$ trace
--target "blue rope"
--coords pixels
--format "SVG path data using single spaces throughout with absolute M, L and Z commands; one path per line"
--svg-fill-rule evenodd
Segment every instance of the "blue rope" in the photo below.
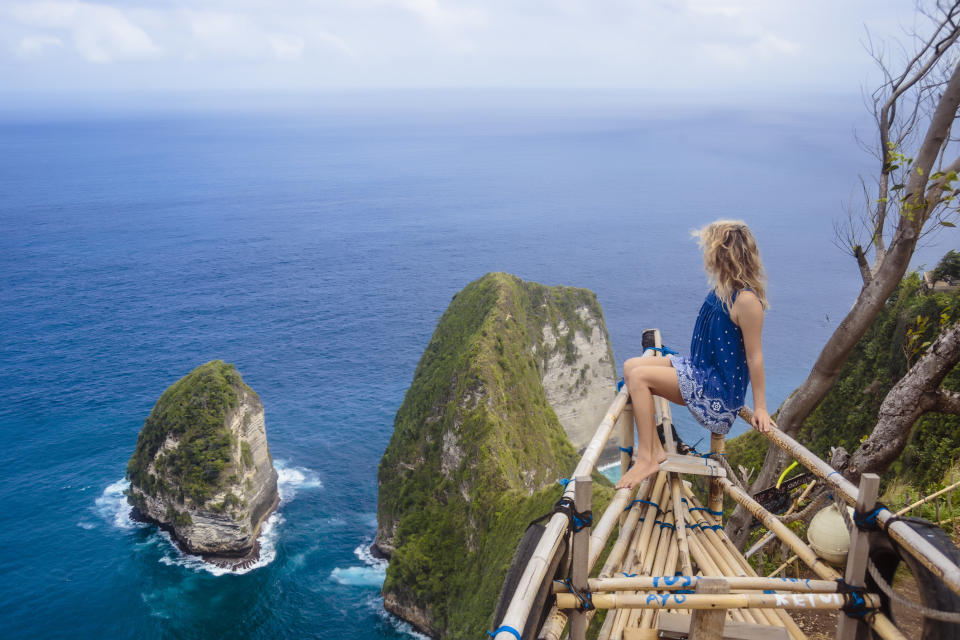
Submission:
M 675 355 L 679 355 L 679 352 L 671 349 L 668 347 L 664 346 L 662 347 L 647 347 L 644 351 L 648 350 L 652 350 L 658 352 L 663 356 L 674 354 Z
M 888 508 L 881 503 L 878 503 L 873 510 L 866 512 L 854 511 L 853 519 L 858 529 L 869 531 L 874 531 L 879 529 L 879 524 L 877 520 L 879 512 Z
M 639 575 L 635 573 L 620 572 L 626 577 L 636 577 Z
M 633 455 L 634 450 L 632 446 L 630 447 L 626 447 L 620 446 L 618 447 L 620 451 L 628 454 L 628 456 L 632 457 Z
M 840 474 L 840 472 L 836 470 L 834 470 L 825 477 L 825 481 L 829 483 L 829 479 L 832 475 L 836 474 Z
M 557 482 L 565 488 L 567 487 L 567 486 L 571 481 L 571 479 L 567 478 L 560 478 Z
M 619 393 L 625 384 L 625 379 L 621 377 L 617 382 L 616 385 L 616 391 Z
M 518 640 L 522 640 L 521 634 L 515 628 L 505 625 L 504 625 L 493 631 L 486 631 L 487 635 L 493 638 L 501 632 L 507 632 L 513 635 Z
M 642 499 L 634 499 L 624 510 L 625 512 L 630 510 L 635 504 L 646 504 L 655 508 L 659 514 L 662 511 L 660 507 L 657 503 Z

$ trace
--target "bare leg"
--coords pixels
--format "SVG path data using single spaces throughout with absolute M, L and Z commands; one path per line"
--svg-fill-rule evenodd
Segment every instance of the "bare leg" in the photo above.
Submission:
M 626 380 L 633 404 L 638 438 L 636 460 L 633 466 L 625 473 L 617 484 L 617 488 L 632 488 L 657 471 L 660 463 L 666 459 L 666 454 L 658 437 L 654 417 L 654 395 L 658 395 L 678 404 L 684 404 L 679 388 L 676 371 L 671 367 L 668 358 L 642 358 L 650 361 L 649 367 L 646 362 L 631 363 L 629 360 L 624 364 Z

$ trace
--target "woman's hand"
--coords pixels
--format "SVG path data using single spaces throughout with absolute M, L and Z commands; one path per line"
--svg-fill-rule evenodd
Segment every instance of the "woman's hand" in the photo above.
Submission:
M 775 427 L 777 426 L 770 416 L 766 409 L 757 409 L 753 412 L 753 416 L 751 422 L 752 426 L 761 433 L 765 433 L 770 431 L 771 426 Z

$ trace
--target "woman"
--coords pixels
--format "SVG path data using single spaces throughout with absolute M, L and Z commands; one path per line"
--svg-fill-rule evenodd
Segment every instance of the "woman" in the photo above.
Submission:
M 617 484 L 617 488 L 632 488 L 657 471 L 666 456 L 654 424 L 654 394 L 678 404 L 686 405 L 698 422 L 713 433 L 727 434 L 744 403 L 747 384 L 752 383 L 754 407 L 753 427 L 764 433 L 775 425 L 767 412 L 761 336 L 764 311 L 767 306 L 764 271 L 756 243 L 747 225 L 741 221 L 720 220 L 694 232 L 703 253 L 704 266 L 712 287 L 702 307 L 694 328 L 689 358 L 672 355 L 631 358 L 624 363 L 624 375 L 633 405 L 638 437 L 635 462 Z

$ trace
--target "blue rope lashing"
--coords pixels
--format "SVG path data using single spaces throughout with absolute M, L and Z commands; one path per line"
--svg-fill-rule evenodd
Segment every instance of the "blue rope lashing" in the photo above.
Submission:
M 865 592 L 863 587 L 855 587 L 847 583 L 842 579 L 838 578 L 836 581 L 838 585 L 836 590 L 844 596 L 844 604 L 840 609 L 849 617 L 864 620 L 868 620 L 872 617 L 876 610 L 866 605 L 864 594 Z
M 514 628 L 507 625 L 503 625 L 497 629 L 491 632 L 492 631 L 487 630 L 487 635 L 493 638 L 501 632 L 507 632 L 514 636 L 518 640 L 522 640 L 521 634 Z
M 616 386 L 616 390 L 618 393 L 621 391 L 625 384 L 625 378 L 622 377 L 617 381 Z
M 580 611 L 587 611 L 595 608 L 592 602 L 592 593 L 589 591 L 581 591 L 575 588 L 571 583 L 569 579 L 565 579 L 558 581 L 564 584 L 577 599 L 579 603 L 577 609 Z
M 620 572 L 626 577 L 636 577 L 639 575 L 635 573 Z
M 770 589 L 762 591 L 765 594 L 776 594 L 776 591 L 771 589 Z
M 557 482 L 565 488 L 567 487 L 567 486 L 571 481 L 571 479 L 567 478 L 560 478 Z
M 825 477 L 825 481 L 828 483 L 831 476 L 835 474 L 840 474 L 840 472 L 836 470 L 835 470 L 831 472 Z
M 671 530 L 675 530 L 675 526 L 673 524 L 665 522 L 661 522 L 660 524 L 661 528 L 665 527 L 671 529 Z
M 877 503 L 873 510 L 866 512 L 862 512 L 855 510 L 853 515 L 853 519 L 858 529 L 868 531 L 875 531 L 880 529 L 879 524 L 877 519 L 879 512 L 888 508 L 881 503 Z
M 619 450 L 627 454 L 632 458 L 634 450 L 632 446 L 631 447 L 627 447 L 619 446 Z
M 662 511 L 659 504 L 647 500 L 641 499 L 635 499 L 623 510 L 628 511 L 636 504 L 646 504 L 655 508 L 659 514 Z
M 652 346 L 647 348 L 643 351 L 652 350 L 658 352 L 663 356 L 674 355 L 679 355 L 679 352 L 671 349 L 665 346 L 659 347 Z
M 573 512 L 573 530 L 575 533 L 580 531 L 586 527 L 592 526 L 592 511 L 588 511 L 580 513 Z
M 686 589 L 678 589 L 673 591 L 674 594 L 694 594 L 695 592 L 694 590 Z

